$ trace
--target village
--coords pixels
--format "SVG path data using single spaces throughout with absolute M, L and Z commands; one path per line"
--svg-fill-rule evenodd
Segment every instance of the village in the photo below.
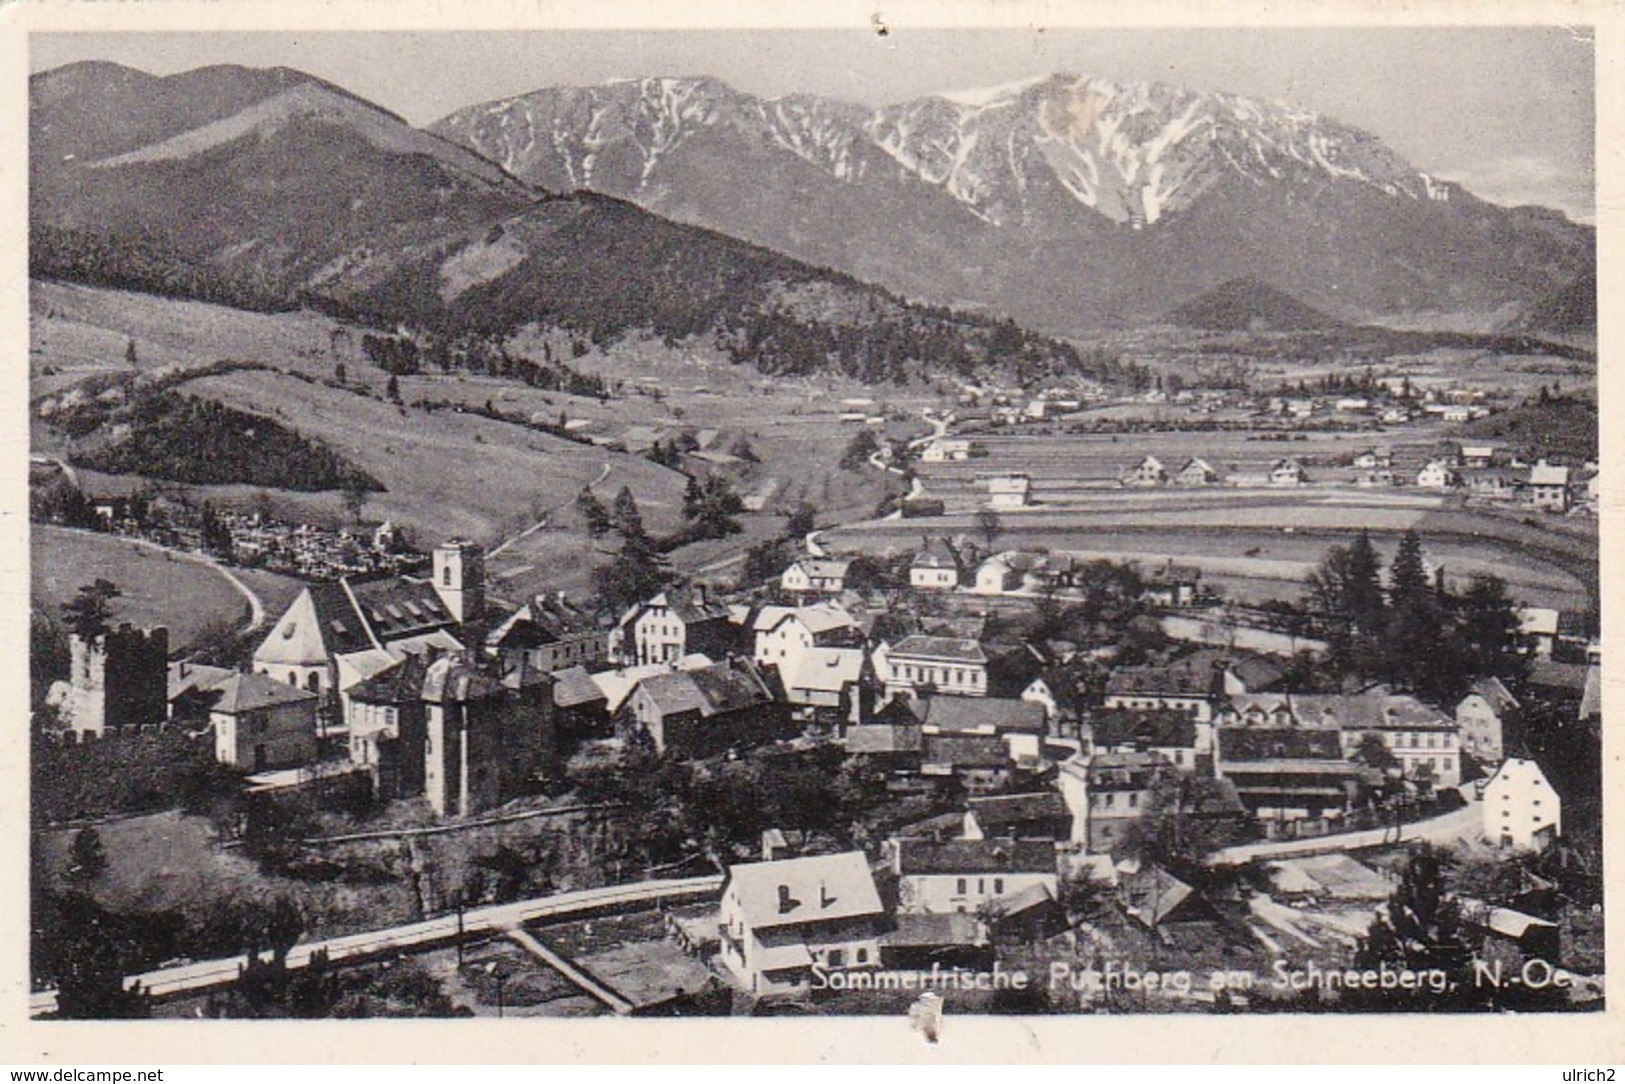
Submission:
M 52 688 L 35 732 L 62 756 L 182 734 L 225 771 L 232 809 L 215 844 L 286 856 L 305 847 L 288 809 L 317 810 L 332 839 L 444 832 L 562 814 L 587 817 L 589 874 L 560 868 L 556 910 L 481 882 L 418 896 L 414 926 L 376 930 L 364 947 L 252 943 L 235 965 L 186 958 L 117 975 L 114 992 L 156 1010 L 233 1015 L 253 988 L 265 1013 L 292 971 L 386 967 L 398 957 L 433 963 L 434 1003 L 481 1012 L 861 1012 L 908 1005 L 926 983 L 961 1011 L 1266 1011 L 1312 1004 L 1359 1008 L 1360 979 L 1398 966 L 1424 997 L 1433 965 L 1382 958 L 1380 933 L 1402 922 L 1389 899 L 1444 862 L 1453 870 L 1460 941 L 1478 968 L 1550 969 L 1544 984 L 1477 983 L 1456 1005 L 1595 1007 L 1601 1003 L 1600 925 L 1587 919 L 1599 795 L 1578 780 L 1600 754 L 1600 640 L 1584 612 L 1518 604 L 1483 576 L 1458 596 L 1412 530 L 1381 574 L 1363 531 L 1317 565 L 1351 599 L 1365 583 L 1371 614 L 1313 597 L 1272 608 L 1240 603 L 1199 566 L 995 543 L 1035 503 L 1032 479 L 1021 471 L 986 474 L 954 496 L 963 527 L 931 502 L 932 470 L 985 458 L 984 437 L 949 435 L 966 400 L 929 415 L 929 437 L 874 443 L 873 469 L 907 469 L 914 486 L 889 517 L 910 519 L 914 545 L 844 550 L 846 531 L 787 536 L 766 579 L 679 577 L 649 557 L 647 587 L 619 610 L 559 589 L 501 600 L 482 545 L 453 537 L 420 556 L 388 524 L 340 533 L 211 510 L 209 529 L 236 561 L 273 559 L 306 582 L 233 662 L 171 657 L 165 630 L 112 621 L 118 584 L 86 584 L 68 605 L 69 673 Z M 1337 484 L 1446 490 L 1552 517 L 1596 506 L 1595 464 L 1553 466 L 1486 444 L 1440 441 L 1404 447 L 1372 443 L 1336 465 Z M 1115 489 L 1302 486 L 1311 474 L 1297 457 L 1279 457 L 1258 478 L 1225 476 L 1197 455 L 1180 462 L 1124 456 Z M 1434 671 L 1361 659 L 1366 637 L 1400 635 L 1420 613 L 1463 645 Z M 631 558 L 647 540 L 619 501 L 609 527 Z M 127 503 L 94 507 L 101 529 L 141 533 Z M 36 1012 L 59 1011 L 67 991 L 37 990 Z M 78 827 L 72 854 L 106 863 Z M 1364 582 L 1348 566 L 1360 552 L 1371 558 Z M 391 809 L 424 810 L 415 821 L 390 821 Z

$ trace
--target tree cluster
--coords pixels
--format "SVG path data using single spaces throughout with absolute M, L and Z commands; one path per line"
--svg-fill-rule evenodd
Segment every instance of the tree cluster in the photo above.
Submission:
M 1518 684 L 1526 672 L 1527 660 L 1519 641 L 1517 611 L 1502 579 L 1492 575 L 1476 575 L 1459 596 L 1445 589 L 1442 571 L 1428 576 L 1420 537 L 1413 529 L 1402 536 L 1384 589 L 1381 561 L 1367 533 L 1361 532 L 1350 546 L 1333 546 L 1307 578 L 1305 604 L 1317 629 L 1330 644 L 1328 663 L 1337 674 L 1355 679 L 1384 681 L 1436 703 L 1454 702 L 1472 680 L 1493 675 Z

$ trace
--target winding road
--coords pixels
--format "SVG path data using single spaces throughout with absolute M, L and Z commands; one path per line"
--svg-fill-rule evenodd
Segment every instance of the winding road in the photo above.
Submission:
M 719 873 L 705 876 L 616 885 L 469 909 L 460 916 L 453 914 L 409 924 L 295 945 L 286 958 L 287 969 L 298 970 L 309 966 L 318 953 L 324 954 L 328 964 L 357 963 L 404 950 L 420 950 L 455 942 L 460 935 L 503 934 L 535 921 L 561 919 L 612 907 L 709 896 L 720 890 L 723 878 Z M 140 989 L 152 997 L 166 998 L 226 987 L 236 982 L 247 957 L 239 955 L 228 958 L 188 963 L 125 977 L 125 989 Z M 30 994 L 30 1016 L 42 1016 L 57 1011 L 56 992 L 43 991 Z

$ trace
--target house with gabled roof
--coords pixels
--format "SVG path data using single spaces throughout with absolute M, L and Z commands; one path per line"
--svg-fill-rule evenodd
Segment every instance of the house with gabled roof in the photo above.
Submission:
M 805 718 L 812 718 L 835 724 L 858 723 L 864 711 L 871 707 L 879 684 L 867 655 L 861 647 L 814 647 L 803 650 L 793 661 L 775 667 L 786 701 Z
M 958 587 L 962 571 L 960 554 L 946 539 L 928 539 L 912 561 L 910 567 L 910 586 L 917 590 L 953 590 Z
M 1077 756 L 1062 763 L 1056 778 L 1057 788 L 1072 818 L 1072 841 L 1083 843 L 1090 852 L 1109 853 L 1132 841 L 1133 829 L 1147 808 L 1153 791 L 1160 780 L 1173 777 L 1177 771 L 1167 758 L 1156 752 L 1130 751 Z
M 1274 461 L 1270 466 L 1268 473 L 1269 484 L 1273 486 L 1295 486 L 1302 485 L 1307 479 L 1304 469 L 1297 459 L 1288 457 Z
M 1010 783 L 1015 767 L 1009 747 L 1003 737 L 993 734 L 951 732 L 947 733 L 923 732 L 921 739 L 921 776 L 938 779 L 954 779 L 967 794 L 996 793 Z
M 1173 476 L 1172 480 L 1175 485 L 1183 487 L 1200 487 L 1218 484 L 1221 479 L 1218 471 L 1205 460 L 1199 457 L 1192 457 L 1185 462 Z
M 626 702 L 627 724 L 645 731 L 661 754 L 670 749 L 684 756 L 707 756 L 729 749 L 759 745 L 787 736 L 786 714 L 759 672 L 748 660 L 732 658 L 704 668 L 663 672 L 640 680 Z
M 957 637 L 916 634 L 903 637 L 894 645 L 883 644 L 876 650 L 875 665 L 889 695 L 917 695 L 927 689 L 935 695 L 978 697 L 987 695 L 988 686 L 988 657 L 979 640 Z
M 1441 490 L 1455 488 L 1459 483 L 1459 476 L 1456 469 L 1440 460 L 1431 460 L 1420 469 L 1416 476 L 1416 484 L 1418 488 Z
M 968 798 L 966 805 L 964 835 L 967 840 L 1003 840 L 1063 842 L 1071 837 L 1073 816 L 1058 791 L 1047 789 L 1031 793 L 996 795 Z
M 845 582 L 851 561 L 838 559 L 805 557 L 792 562 L 781 575 L 781 590 L 794 595 L 839 595 L 845 588 Z
M 423 698 L 423 688 L 430 662 L 425 656 L 408 656 L 391 667 L 353 685 L 347 690 L 349 723 L 349 752 L 351 761 L 372 773 L 376 794 L 383 799 L 408 798 L 424 793 L 425 749 L 427 738 L 427 705 Z
M 898 879 L 898 910 L 900 914 L 925 914 L 978 913 L 982 909 L 1037 885 L 1056 891 L 1058 880 L 1058 862 L 1054 844 L 1042 841 L 974 840 L 936 840 L 925 838 L 897 838 L 889 841 L 893 873 Z
M 1270 722 L 1258 725 L 1220 726 L 1215 731 L 1215 775 L 1232 783 L 1240 800 L 1271 836 L 1279 833 L 1287 823 L 1321 817 L 1340 817 L 1349 807 L 1371 773 L 1346 759 L 1339 730 L 1280 722 L 1277 712 Z
M 1222 696 L 1223 672 L 1206 656 L 1159 665 L 1119 667 L 1108 677 L 1103 704 L 1106 708 L 1138 711 L 1171 710 L 1185 713 L 1198 722 L 1211 723 Z
M 629 666 L 674 662 L 686 655 L 699 653 L 720 657 L 732 649 L 735 637 L 728 607 L 712 598 L 704 585 L 666 588 L 647 601 L 632 606 L 622 617 L 610 639 L 610 654 Z
M 1522 502 L 1539 509 L 1566 512 L 1570 504 L 1570 469 L 1566 466 L 1556 466 L 1541 460 L 1529 469 L 1528 475 L 1520 491 Z
M 1562 800 L 1539 765 L 1531 759 L 1513 757 L 1505 759 L 1484 787 L 1481 804 L 1483 812 L 1483 836 L 1489 842 L 1504 848 L 1522 850 L 1542 850 L 1562 834 Z
M 1146 455 L 1137 464 L 1124 470 L 1120 477 L 1121 484 L 1126 487 L 1154 487 L 1166 484 L 1169 479 L 1168 470 L 1156 456 Z
M 1043 705 L 1035 701 L 1015 698 L 933 696 L 908 697 L 904 695 L 887 704 L 887 716 L 914 720 L 932 733 L 1043 734 L 1047 728 L 1047 716 Z
M 821 602 L 813 605 L 795 607 L 765 606 L 756 615 L 750 626 L 754 636 L 754 659 L 758 665 L 775 665 L 787 670 L 795 667 L 803 653 L 814 648 L 861 648 L 864 638 L 854 616 L 837 602 Z
M 875 968 L 880 965 L 880 938 L 886 927 L 886 914 L 865 855 L 859 851 L 729 866 L 719 904 L 720 961 L 747 992 L 762 995 L 801 992 L 813 985 L 815 968 L 825 973 Z
M 213 687 L 215 697 L 208 711 L 214 732 L 216 759 L 224 765 L 256 773 L 270 770 L 300 767 L 317 760 L 316 710 L 318 695 L 261 674 L 236 672 Z
M 574 666 L 595 666 L 607 659 L 609 632 L 592 614 L 572 603 L 563 592 L 537 594 L 495 627 L 487 636 L 485 646 L 487 653 L 500 657 L 509 668 L 522 660 L 532 670 L 548 674 Z
M 996 509 L 1016 509 L 1028 506 L 1031 500 L 1031 477 L 1023 472 L 1010 472 L 989 477 L 986 481 L 989 494 L 989 507 Z
M 1143 711 L 1113 710 L 1109 709 L 1091 716 L 1091 739 L 1093 748 L 1100 752 L 1150 751 L 1160 753 L 1182 772 L 1192 772 L 1197 769 L 1199 757 L 1211 754 L 1212 737 L 1211 726 L 1199 724 L 1188 712 L 1170 709 Z
M 1489 677 L 1475 682 L 1457 704 L 1455 712 L 1462 752 L 1473 756 L 1482 763 L 1490 765 L 1498 764 L 1504 758 L 1504 734 L 1506 726 L 1515 718 L 1520 707 L 1519 701 L 1497 677 Z

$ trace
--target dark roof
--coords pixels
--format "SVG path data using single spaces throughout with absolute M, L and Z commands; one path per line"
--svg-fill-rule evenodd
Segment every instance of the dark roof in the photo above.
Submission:
M 371 677 L 351 687 L 348 694 L 353 701 L 377 704 L 403 704 L 421 699 L 429 663 L 425 658 L 414 654 L 390 666 Z
M 498 681 L 481 670 L 473 660 L 466 656 L 446 656 L 436 660 L 427 667 L 422 687 L 423 700 L 434 702 L 465 702 L 483 700 L 501 696 L 504 690 Z
M 845 735 L 846 751 L 851 754 L 919 753 L 922 748 L 922 730 L 916 725 L 865 724 L 848 728 Z
M 1586 680 L 1587 668 L 1586 664 L 1558 662 L 1545 658 L 1536 658 L 1531 663 L 1528 681 L 1531 685 L 1564 690 L 1577 694 L 1583 693 Z
M 210 709 L 231 715 L 278 705 L 303 702 L 315 703 L 317 696 L 314 692 L 305 691 L 261 674 L 236 672 L 216 686 L 220 696 Z
M 1272 661 L 1259 656 L 1246 655 L 1235 657 L 1229 660 L 1227 668 L 1243 685 L 1247 691 L 1256 692 L 1269 690 L 1281 681 L 1285 677 L 1283 669 Z
M 578 665 L 557 672 L 554 676 L 555 680 L 553 695 L 555 705 L 562 708 L 572 708 L 594 703 L 607 703 L 607 696 L 583 666 Z
M 1154 928 L 1163 922 L 1176 917 L 1188 902 L 1200 901 L 1192 887 L 1157 866 L 1150 866 L 1128 875 L 1120 883 L 1120 890 L 1125 908 L 1130 915 L 1147 927 Z
M 1012 763 L 1004 740 L 996 735 L 968 734 L 925 734 L 923 740 L 924 760 L 932 764 L 946 764 L 957 768 L 1006 767 Z
M 1035 793 L 972 798 L 967 801 L 967 809 L 982 827 L 1014 824 L 1037 820 L 1056 820 L 1070 817 L 1066 803 L 1057 791 L 1044 791 Z
M 1126 745 L 1141 748 L 1194 748 L 1196 741 L 1196 722 L 1185 712 L 1173 710 L 1137 711 L 1111 710 L 1094 715 L 1091 719 L 1094 745 L 1098 748 L 1111 749 Z
M 316 612 L 319 632 L 329 655 L 346 654 L 368 649 L 374 646 L 366 627 L 352 605 L 342 583 L 333 582 L 312 583 L 307 589 Z
M 1311 760 L 1343 759 L 1341 740 L 1339 731 L 1328 729 L 1237 727 L 1220 727 L 1216 733 L 1216 743 L 1220 759 L 1225 762 L 1304 759 Z
M 897 948 L 925 948 L 941 946 L 972 946 L 982 944 L 985 939 L 976 916 L 962 912 L 952 912 L 944 914 L 923 914 L 900 912 L 894 917 L 895 928 L 881 937 L 881 944 Z
M 901 826 L 896 829 L 895 835 L 899 838 L 957 839 L 963 829 L 963 813 L 951 812 L 937 815 Z
M 1195 776 L 1185 781 L 1189 785 L 1181 797 L 1181 809 L 1192 816 L 1220 816 L 1237 814 L 1246 815 L 1246 810 L 1238 794 L 1234 783 L 1230 779 Z
M 378 639 L 386 641 L 406 638 L 457 624 L 456 620 L 441 600 L 431 583 L 402 576 L 384 576 L 376 578 L 355 578 L 345 581 Z
M 1199 697 L 1212 695 L 1218 688 L 1219 676 L 1210 662 L 1200 661 L 1194 664 L 1178 662 L 1160 666 L 1121 667 L 1113 671 L 1107 681 L 1106 694 L 1124 696 L 1168 696 Z
M 913 838 L 896 840 L 897 867 L 901 875 L 930 874 L 1056 873 L 1057 865 L 1055 846 L 1048 841 L 1006 841 L 936 840 Z
M 770 702 L 772 697 L 767 687 L 751 665 L 735 659 L 694 670 L 682 670 L 657 674 L 641 681 L 637 689 L 651 700 L 663 716 L 695 711 L 705 718 L 747 709 Z
M 934 726 L 944 731 L 970 731 L 989 726 L 1002 731 L 1044 731 L 1046 724 L 1046 714 L 1042 704 L 1017 699 L 949 696 L 938 695 L 931 697 L 899 698 L 908 710 L 920 723 Z
M 1117 753 L 1097 753 L 1090 759 L 1087 769 L 1088 784 L 1091 789 L 1116 791 L 1140 789 L 1148 785 L 1155 774 L 1173 771 L 1173 764 L 1163 754 L 1147 751 L 1134 751 Z
M 889 650 L 889 658 L 900 655 L 966 662 L 986 662 L 986 656 L 978 640 L 916 634 L 906 637 Z

